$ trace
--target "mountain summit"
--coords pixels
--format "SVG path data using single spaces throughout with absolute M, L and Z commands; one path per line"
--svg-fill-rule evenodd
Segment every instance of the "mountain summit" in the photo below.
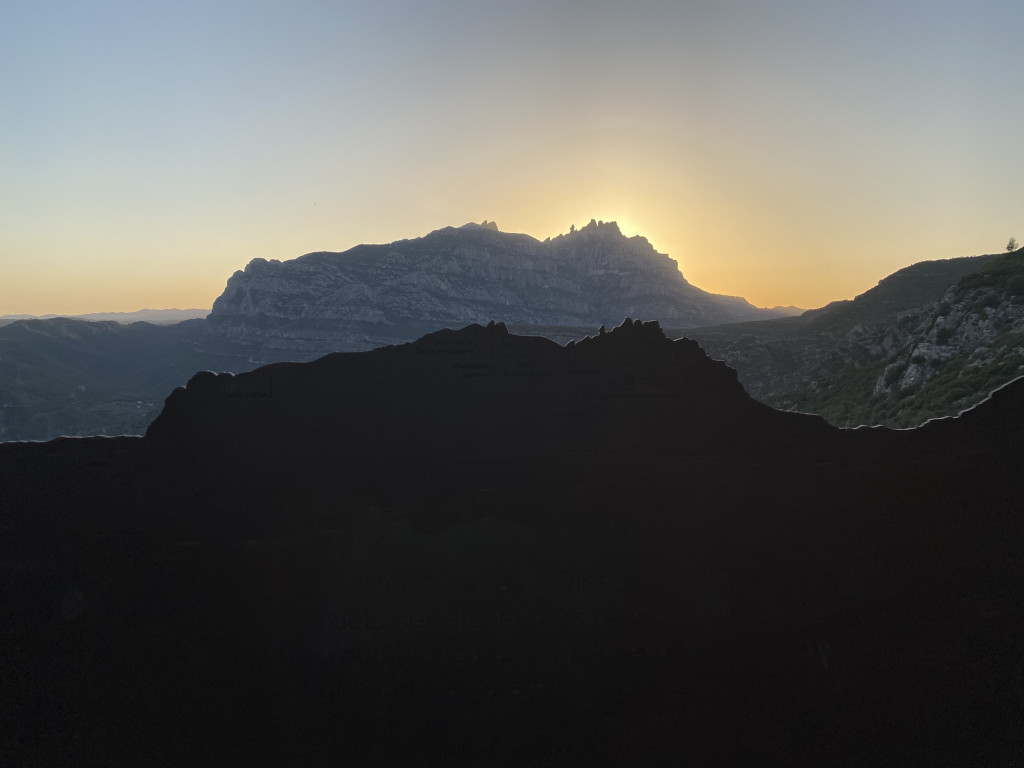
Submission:
M 590 327 L 619 324 L 624 317 L 657 317 L 668 327 L 681 328 L 774 317 L 779 313 L 756 308 L 741 298 L 710 294 L 690 284 L 670 257 L 657 252 L 643 236 L 625 237 L 615 222 L 591 221 L 588 225 L 542 242 L 530 236 L 499 231 L 494 221 L 440 229 L 420 238 L 383 245 L 360 245 L 342 253 L 320 252 L 285 261 L 255 259 L 231 277 L 208 318 L 212 331 L 229 341 L 264 350 L 263 357 L 311 358 L 331 351 L 361 351 L 386 344 L 405 342 L 440 328 L 498 321 L 516 325 Z

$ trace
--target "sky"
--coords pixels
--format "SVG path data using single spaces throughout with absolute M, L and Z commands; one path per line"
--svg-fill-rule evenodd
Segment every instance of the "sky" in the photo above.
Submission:
M 1011 235 L 1024 242 L 1024 4 L 1017 0 L 787 0 L 462 2 L 278 0 L 148 2 L 7 0 L 0 5 L 0 315 L 97 312 L 211 306 L 232 273 L 255 257 L 287 259 L 311 252 L 417 237 L 444 226 L 495 219 L 502 230 L 552 238 L 594 218 L 618 221 L 625 235 L 640 234 L 677 261 L 689 282 L 711 292 L 742 296 L 758 306 L 816 307 L 861 293 L 895 270 L 919 261 L 1003 251 Z

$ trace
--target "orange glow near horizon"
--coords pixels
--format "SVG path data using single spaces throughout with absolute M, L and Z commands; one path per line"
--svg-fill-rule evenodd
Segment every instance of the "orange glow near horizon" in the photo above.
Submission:
M 618 222 L 625 236 L 640 235 L 678 262 L 687 281 L 706 291 L 744 297 L 754 305 L 815 307 L 864 292 L 890 273 L 918 261 L 1000 252 L 1010 235 L 1024 240 L 1017 181 L 1024 173 L 1019 129 L 1024 100 L 1015 100 L 1024 53 L 1015 36 L 1023 20 L 1017 0 L 942 8 L 917 0 L 886 8 L 884 23 L 870 4 L 838 7 L 801 0 L 795 4 L 601 3 L 583 18 L 569 2 L 498 3 L 479 13 L 460 0 L 429 4 L 262 4 L 239 15 L 233 4 L 148 5 L 129 15 L 109 0 L 97 0 L 86 13 L 70 3 L 62 14 L 33 3 L 12 8 L 9 27 L 20 31 L 0 47 L 0 90 L 6 109 L 0 135 L 0 315 L 132 311 L 142 308 L 209 308 L 232 274 L 254 258 L 281 259 L 421 236 L 437 228 L 486 219 L 542 240 L 595 219 Z
M 469 221 L 496 220 L 502 231 L 526 233 L 540 240 L 569 232 L 571 224 L 580 229 L 592 219 L 617 222 L 624 237 L 644 236 L 657 251 L 673 258 L 689 283 L 709 292 L 743 297 L 757 307 L 794 306 L 806 309 L 819 307 L 835 300 L 853 298 L 898 269 L 921 260 L 998 252 L 999 248 L 953 250 L 938 243 L 915 254 L 908 249 L 880 249 L 869 257 L 856 249 L 856 244 L 827 243 L 824 232 L 821 256 L 785 247 L 785 243 L 756 243 L 746 246 L 717 242 L 701 243 L 699 228 L 647 227 L 607 210 L 591 216 L 564 216 L 560 225 L 540 231 L 529 224 L 529 218 L 504 220 L 490 209 L 479 215 L 462 217 Z M 423 227 L 421 231 L 402 231 L 393 236 L 362 237 L 343 242 L 339 238 L 293 237 L 282 236 L 267 247 L 248 241 L 185 264 L 168 253 L 157 269 L 142 263 L 127 266 L 100 250 L 43 279 L 18 264 L 6 271 L 7 286 L 18 286 L 17 290 L 1 290 L 0 314 L 85 314 L 95 312 L 128 312 L 146 308 L 210 308 L 232 274 L 256 257 L 285 260 L 318 250 L 343 251 L 362 242 L 384 242 L 417 237 L 442 226 L 467 223 L 458 219 Z M 536 223 L 538 227 L 556 218 L 548 214 Z

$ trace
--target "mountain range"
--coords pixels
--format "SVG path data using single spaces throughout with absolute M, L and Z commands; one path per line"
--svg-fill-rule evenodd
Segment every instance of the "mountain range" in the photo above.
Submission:
M 0 445 L 0 706 L 0 761 L 21 764 L 558 765 L 1017 765 L 1024 732 L 1024 619 L 1019 609 L 1024 557 L 1024 520 L 1018 512 L 1024 485 L 1024 380 L 1012 381 L 970 411 L 911 430 L 839 429 L 816 416 L 778 411 L 751 398 L 726 364 L 713 360 L 691 339 L 668 340 L 657 323 L 629 321 L 564 346 L 493 323 L 431 333 L 416 342 L 227 374 L 199 373 L 170 394 L 144 437 L 84 438 Z
M 52 314 L 39 316 L 27 315 L 0 315 L 0 326 L 19 320 L 27 320 L 50 319 L 64 317 L 93 322 L 112 321 L 122 323 L 146 322 L 159 325 L 169 325 L 193 319 L 204 318 L 209 314 L 209 310 L 191 308 L 193 309 L 145 309 L 132 312 L 119 312 L 91 313 L 76 315 L 58 315 Z
M 199 369 L 237 373 L 271 362 L 312 360 L 331 351 L 357 351 L 406 342 L 443 327 L 500 320 L 515 334 L 544 336 L 565 345 L 629 317 L 658 318 L 672 337 L 689 336 L 738 371 L 740 381 L 753 396 L 777 408 L 819 413 L 835 425 L 881 424 L 905 428 L 935 417 L 956 414 L 1024 371 L 1024 304 L 1021 253 L 922 262 L 891 275 L 859 297 L 800 314 L 796 308 L 757 309 L 741 299 L 710 294 L 687 283 L 672 260 L 656 252 L 643 237 L 625 238 L 614 223 L 596 222 L 543 242 L 527 236 L 501 232 L 488 220 L 386 245 L 362 245 L 343 253 L 315 253 L 284 262 L 257 259 L 231 277 L 208 316 L 159 328 L 149 323 L 88 322 L 65 318 L 17 320 L 0 326 L 0 440 L 51 439 L 61 435 L 142 434 L 158 414 L 163 397 Z
M 710 294 L 687 283 L 673 260 L 658 252 L 642 237 L 624 238 L 615 223 L 593 222 L 577 231 L 541 242 L 528 236 L 500 232 L 494 222 L 443 228 L 420 238 L 383 245 L 362 245 L 343 253 L 315 253 L 285 262 L 256 259 L 232 277 L 211 311 L 185 310 L 207 316 L 156 329 L 153 324 L 183 310 L 85 316 L 81 318 L 22 319 L 0 324 L 0 440 L 48 440 L 63 435 L 142 434 L 158 412 L 164 396 L 200 369 L 239 373 L 269 362 L 310 360 L 329 352 L 364 350 L 388 344 L 408 342 L 427 332 L 477 321 L 503 320 L 520 333 L 542 333 L 563 342 L 582 337 L 602 324 L 615 325 L 628 315 L 671 318 L 673 324 L 686 326 L 783 315 L 796 310 L 761 310 L 738 298 Z M 118 322 L 134 318 L 148 322 Z
M 741 298 L 708 293 L 688 283 L 673 260 L 655 250 L 643 236 L 624 237 L 615 222 L 592 221 L 585 227 L 541 242 L 529 236 L 500 232 L 492 222 L 439 229 L 424 237 L 381 245 L 361 245 L 342 253 L 313 253 L 284 262 L 255 259 L 229 279 L 224 291 L 214 304 L 208 320 L 212 332 L 260 360 L 309 359 L 333 351 L 359 351 L 407 341 L 434 330 L 496 320 L 514 326 L 592 328 L 620 323 L 625 316 L 657 318 L 669 327 L 690 327 L 782 316 L 791 311 L 758 309 Z

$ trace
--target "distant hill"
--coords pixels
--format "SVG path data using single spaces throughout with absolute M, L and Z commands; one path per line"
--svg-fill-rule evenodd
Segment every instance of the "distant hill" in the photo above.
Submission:
M 617 324 L 626 316 L 660 319 L 667 327 L 688 327 L 780 316 L 787 309 L 759 310 L 741 298 L 711 294 L 688 283 L 670 257 L 656 252 L 644 237 L 624 237 L 615 223 L 591 221 L 587 226 L 542 242 L 526 235 L 500 232 L 493 222 L 440 229 L 420 238 L 383 245 L 361 245 L 342 253 L 313 253 L 284 262 L 255 259 L 231 277 L 223 293 L 215 302 L 208 321 L 213 332 L 262 360 L 309 359 L 331 351 L 358 351 L 411 340 L 434 329 L 495 320 L 514 326 L 589 328 Z
M 191 320 L 163 327 L 147 323 L 90 322 L 68 318 L 16 320 L 0 327 L 0 441 L 21 440 L 47 440 L 63 435 L 102 435 L 141 434 L 160 411 L 164 397 L 198 370 L 241 371 L 255 367 L 247 358 L 217 350 L 216 340 L 208 338 L 203 320 Z
M 774 407 L 818 413 L 841 427 L 868 423 L 910 428 L 932 417 L 951 415 L 985 398 L 989 392 L 1024 372 L 1024 250 L 1015 253 L 923 262 L 898 271 L 852 301 L 837 302 L 794 318 L 689 330 L 685 334 L 698 340 L 709 353 L 735 367 L 749 393 Z
M 208 315 L 210 310 L 200 309 L 145 309 L 133 312 L 92 313 L 81 315 L 44 315 L 40 316 L 24 315 L 6 315 L 0 316 L 0 326 L 7 324 L 16 320 L 33 319 L 50 319 L 62 317 L 98 322 L 105 321 L 111 321 L 128 324 L 140 321 L 158 325 L 169 325 L 192 319 L 204 318 Z

